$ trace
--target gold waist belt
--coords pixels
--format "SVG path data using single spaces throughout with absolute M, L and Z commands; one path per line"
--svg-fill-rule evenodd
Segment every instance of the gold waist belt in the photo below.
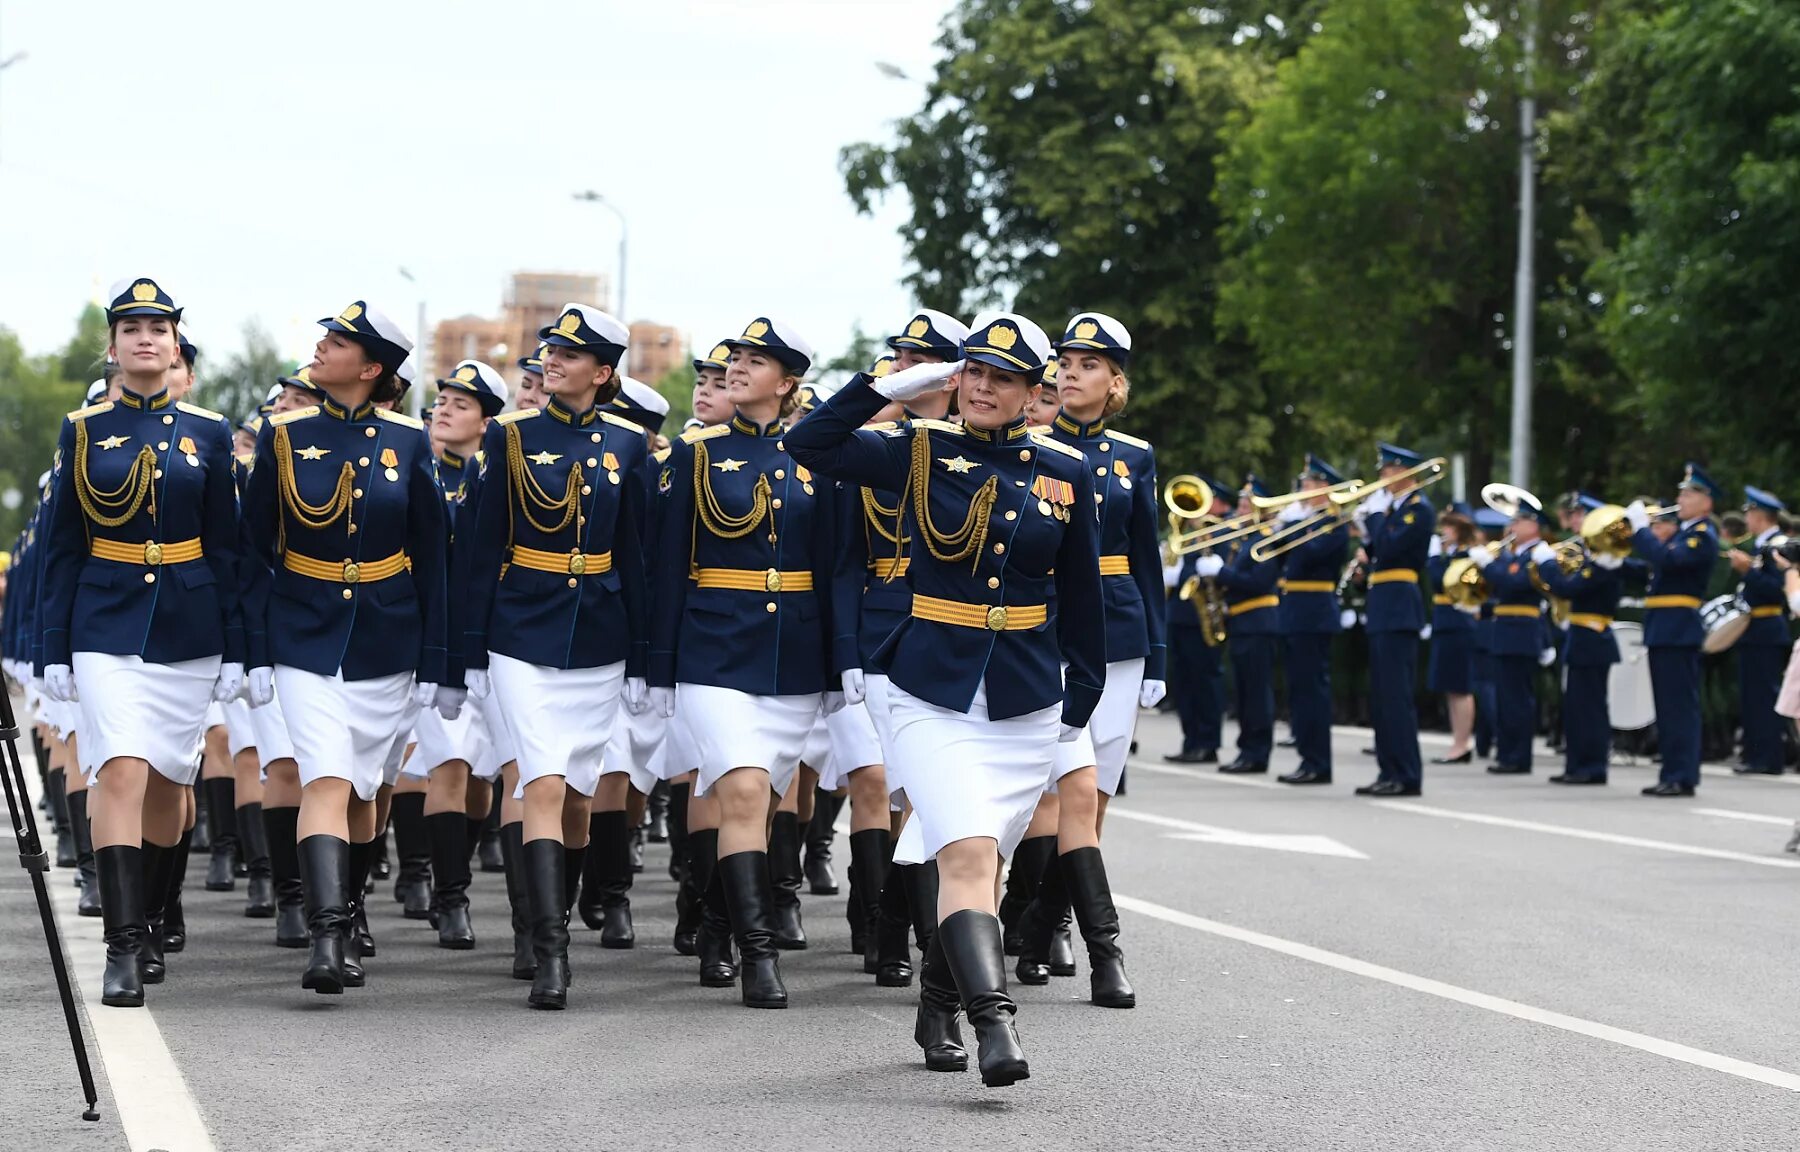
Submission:
M 812 591 L 814 586 L 812 571 L 747 570 L 718 568 L 698 568 L 694 576 L 700 589 L 727 589 L 771 593 Z
M 1541 616 L 1541 607 L 1533 605 L 1511 605 L 1503 604 L 1494 606 L 1493 613 L 1495 617 L 1522 618 L 1537 618 Z
M 177 564 L 201 559 L 203 554 L 201 541 L 197 538 L 182 541 L 131 543 L 95 538 L 90 541 L 90 555 L 96 558 L 121 563 L 154 567 L 166 564 Z
M 1122 554 L 1117 555 L 1103 555 L 1099 557 L 1099 570 L 1101 575 L 1130 575 L 1130 556 Z
M 994 631 L 1014 631 L 1034 629 L 1045 624 L 1048 618 L 1047 605 L 1018 606 L 989 606 L 915 595 L 912 604 L 913 617 L 943 624 Z
M 901 556 L 899 557 L 876 558 L 870 561 L 871 571 L 878 577 L 884 579 L 894 579 L 905 575 L 910 567 L 910 556 Z
M 1646 597 L 1644 603 L 1645 609 L 1699 609 L 1702 604 L 1700 597 L 1680 595 L 1655 595 Z
M 403 551 L 379 560 L 360 562 L 348 560 L 336 563 L 321 561 L 288 551 L 283 558 L 283 564 L 290 571 L 302 576 L 317 580 L 350 584 L 382 581 L 407 570 L 408 560 Z
M 1779 605 L 1766 605 L 1754 607 L 1749 611 L 1752 619 L 1776 618 L 1783 615 L 1783 607 Z
M 1331 593 L 1336 591 L 1336 585 L 1330 581 L 1282 580 L 1279 584 L 1280 589 L 1285 592 L 1320 593 Z
M 561 575 L 597 575 L 612 571 L 613 561 L 611 552 L 592 554 L 578 552 L 560 553 L 515 546 L 512 552 L 511 563 L 523 568 Z
M 1229 617 L 1235 617 L 1255 610 L 1276 607 L 1280 604 L 1279 597 L 1274 595 L 1267 595 L 1227 606 L 1227 613 Z
M 1373 572 L 1368 579 L 1370 586 L 1395 582 L 1418 583 L 1418 573 L 1410 569 L 1393 569 Z
M 1613 617 L 1599 614 L 1585 613 L 1573 613 L 1568 617 L 1568 621 L 1571 625 L 1585 628 L 1597 632 L 1605 632 L 1613 622 Z

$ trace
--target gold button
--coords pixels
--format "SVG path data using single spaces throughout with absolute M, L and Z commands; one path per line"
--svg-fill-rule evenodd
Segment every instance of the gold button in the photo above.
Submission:
M 581 491 L 583 495 L 588 495 L 592 493 L 592 486 L 584 484 Z
M 1021 480 L 1015 480 L 1014 483 L 1016 487 L 1022 488 L 1026 486 L 1025 481 Z
M 154 573 L 146 573 L 144 577 L 144 582 L 147 584 L 154 584 L 156 580 L 156 577 Z
M 376 437 L 377 433 L 376 428 L 370 427 L 365 429 L 365 435 L 370 438 Z
M 601 433 L 596 432 L 591 434 L 591 440 L 597 443 L 601 441 L 602 437 Z
M 1019 455 L 1020 461 L 1031 461 L 1031 454 L 1029 449 L 1021 449 Z
M 576 588 L 578 585 L 578 579 L 571 577 L 567 582 L 568 588 Z
M 587 467 L 592 468 L 597 466 L 597 458 L 589 457 L 586 461 Z
M 778 440 L 776 445 L 777 451 L 785 451 L 785 446 L 784 441 Z
M 167 451 L 168 447 L 168 443 L 166 442 L 159 442 L 157 446 L 158 451 Z
M 1004 543 L 996 543 L 993 548 L 995 554 L 1002 554 L 1006 551 Z
M 1010 510 L 1005 513 L 1005 519 L 1008 521 L 1016 520 L 1017 516 L 1017 512 L 1013 510 Z
M 1102 441 L 1099 445 L 1099 451 L 1106 452 L 1110 451 L 1110 443 Z
M 364 493 L 362 489 L 358 488 L 353 490 L 353 497 L 359 499 L 363 497 Z
M 155 479 L 161 479 L 163 476 L 163 471 L 159 468 L 154 471 L 153 475 Z
M 1106 476 L 1106 470 L 1103 466 L 1095 469 L 1096 475 L 1102 477 Z
M 348 600 L 352 599 L 353 594 L 351 588 L 345 588 L 340 592 L 343 599 Z
M 765 605 L 767 613 L 775 613 L 777 610 L 777 604 L 774 602 L 769 602 Z
M 171 415 L 165 415 L 161 418 L 164 425 L 172 424 L 175 418 Z
M 359 458 L 358 462 L 359 466 L 367 467 L 370 463 L 370 458 L 366 456 Z
M 783 505 L 781 498 L 774 498 L 771 502 L 773 508 L 780 509 Z
M 776 469 L 773 475 L 775 479 L 780 480 L 785 478 L 785 469 Z
M 1000 581 L 998 577 L 989 577 L 987 581 L 987 586 L 991 589 L 997 589 L 1000 585 Z
M 348 534 L 353 535 L 359 530 L 355 524 L 350 524 L 347 529 Z

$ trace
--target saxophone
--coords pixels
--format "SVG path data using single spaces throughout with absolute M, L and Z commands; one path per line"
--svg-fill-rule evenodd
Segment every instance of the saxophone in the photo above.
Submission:
M 1215 577 L 1189 576 L 1178 591 L 1178 598 L 1193 605 L 1200 624 L 1203 640 L 1208 647 L 1215 648 L 1226 642 L 1228 613 L 1223 593 Z

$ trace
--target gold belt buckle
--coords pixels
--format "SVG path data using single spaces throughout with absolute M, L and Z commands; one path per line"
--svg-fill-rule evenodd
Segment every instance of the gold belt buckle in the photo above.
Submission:
M 352 584 L 358 583 L 360 579 L 360 566 L 354 561 L 345 561 L 342 567 L 342 578 L 345 583 Z
M 585 574 L 587 563 L 587 556 L 578 552 L 569 556 L 568 571 L 571 575 L 581 575 Z
M 987 610 L 986 624 L 988 629 L 996 632 L 1005 630 L 1008 622 L 1008 614 L 1005 606 L 992 606 Z
M 152 541 L 144 544 L 144 561 L 147 566 L 160 566 L 162 562 L 163 551 L 160 543 Z
M 771 593 L 779 593 L 782 589 L 782 574 L 777 569 L 768 569 L 765 574 L 765 589 Z

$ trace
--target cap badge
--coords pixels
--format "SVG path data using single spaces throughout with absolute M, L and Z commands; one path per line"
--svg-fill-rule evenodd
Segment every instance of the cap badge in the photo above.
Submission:
M 578 312 L 572 310 L 563 315 L 553 330 L 566 337 L 573 337 L 578 333 L 581 323 L 581 318 Z
M 764 321 L 759 319 L 752 322 L 744 331 L 744 337 L 750 339 L 759 339 L 767 335 L 770 326 Z
M 358 303 L 352 303 L 343 310 L 336 319 L 343 324 L 354 327 L 355 323 L 363 314 L 363 307 Z
M 151 302 L 155 300 L 157 295 L 157 288 L 153 281 L 141 280 L 133 285 L 132 294 L 134 301 L 141 303 Z
M 1097 335 L 1098 327 L 1094 322 L 1084 321 L 1075 327 L 1074 334 L 1075 339 L 1082 340 L 1091 340 Z
M 477 370 L 471 366 L 464 366 L 456 371 L 455 376 L 456 380 L 467 383 L 475 381 L 477 377 Z
M 1002 325 L 996 325 L 990 329 L 988 336 L 988 342 L 992 347 L 1002 350 L 1011 349 L 1016 343 L 1018 336 L 1017 332 L 1011 327 Z
M 910 337 L 923 337 L 929 329 L 929 322 L 923 317 L 917 317 L 910 323 L 905 334 Z

